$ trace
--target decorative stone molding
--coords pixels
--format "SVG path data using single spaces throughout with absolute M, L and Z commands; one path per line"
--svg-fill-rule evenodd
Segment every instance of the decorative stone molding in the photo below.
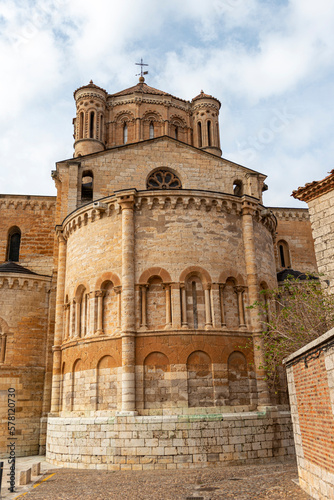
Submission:
M 35 290 L 40 291 L 44 288 L 47 293 L 49 290 L 49 286 L 51 282 L 51 277 L 35 275 L 25 275 L 13 273 L 2 273 L 0 280 L 0 290 L 5 288 L 7 284 L 9 289 L 13 289 L 33 291 Z
M 310 218 L 308 209 L 300 208 L 301 209 L 291 208 L 269 208 L 271 207 L 267 208 L 272 211 L 272 212 L 278 220 L 286 220 L 284 221 L 295 220 L 301 221 L 305 220 L 308 221 Z
M 56 207 L 56 198 L 50 196 L 48 200 L 45 199 L 39 200 L 29 196 L 29 200 L 22 196 L 22 199 L 12 197 L 6 198 L 0 198 L 0 209 L 8 209 L 12 208 L 17 209 L 21 208 L 21 209 L 25 210 L 28 208 L 32 210 L 32 211 L 45 209 L 49 210 Z

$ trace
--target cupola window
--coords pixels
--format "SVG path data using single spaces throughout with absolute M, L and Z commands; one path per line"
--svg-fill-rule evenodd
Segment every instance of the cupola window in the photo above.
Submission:
M 149 129 L 149 138 L 152 139 L 154 138 L 154 126 L 153 122 L 150 122 Z
M 210 148 L 212 144 L 211 135 L 211 122 L 210 119 L 207 123 L 207 127 L 208 141 L 208 145 Z
M 128 127 L 126 122 L 125 121 L 123 128 L 123 142 L 125 145 L 128 141 Z
M 89 132 L 90 130 L 89 136 L 90 138 L 94 138 L 94 126 L 95 118 L 95 114 L 93 111 L 90 113 L 89 128 Z
M 178 128 L 179 127 L 175 126 L 174 137 L 176 139 L 178 139 Z
M 159 170 L 152 173 L 149 177 L 147 183 L 147 189 L 181 189 L 182 187 L 181 183 L 179 179 L 176 175 L 171 172 L 167 170 Z
M 201 148 L 202 146 L 202 129 L 201 122 L 198 122 L 197 126 L 198 140 L 198 147 Z

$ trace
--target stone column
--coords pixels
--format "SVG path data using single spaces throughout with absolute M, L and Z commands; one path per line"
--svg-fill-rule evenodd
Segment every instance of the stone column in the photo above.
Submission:
M 188 328 L 187 315 L 186 293 L 186 291 L 185 285 L 183 282 L 181 285 L 180 283 L 181 295 L 181 313 L 182 322 L 181 324 L 182 328 Z
M 53 367 L 52 382 L 51 405 L 51 413 L 59 413 L 59 401 L 61 377 L 61 347 L 63 328 L 63 309 L 65 290 L 66 257 L 66 242 L 63 236 L 63 233 L 60 226 L 56 226 L 56 230 L 58 238 L 59 247 L 58 248 L 58 259 L 57 282 L 56 304 L 55 321 L 55 331 L 53 351 Z
M 172 321 L 172 328 L 175 329 L 180 329 L 181 327 L 181 305 L 180 301 L 181 299 L 180 292 L 180 288 L 178 283 L 175 283 L 171 284 L 171 299 Z
M 214 282 L 211 286 L 211 292 L 210 296 L 211 304 L 212 324 L 214 328 L 221 328 L 221 322 L 220 303 L 220 299 L 219 284 L 215 283 Z
M 81 303 L 80 299 L 76 298 L 73 301 L 75 305 L 75 330 L 74 337 L 76 338 L 80 337 L 81 315 Z
M 237 293 L 238 309 L 239 323 L 239 327 L 246 327 L 245 321 L 244 306 L 243 299 L 244 287 L 240 286 L 236 286 L 235 289 L 236 295 Z
M 140 289 L 141 291 L 141 320 L 140 327 L 146 329 L 147 327 L 147 285 L 141 285 Z
M 71 340 L 74 336 L 74 330 L 75 312 L 75 304 L 74 300 L 71 300 L 69 306 L 69 337 Z
M 90 335 L 94 335 L 96 331 L 95 319 L 96 315 L 96 293 L 97 292 L 93 291 L 89 293 L 89 306 L 90 310 L 89 319 L 89 329 L 88 334 Z
M 135 190 L 118 193 L 118 202 L 122 211 L 122 312 L 123 310 L 121 323 L 122 331 L 122 412 L 134 412 L 136 408 L 135 391 L 135 312 L 134 279 L 135 268 L 134 257 L 134 216 Z
M 96 333 L 99 334 L 103 334 L 103 298 L 105 293 L 103 290 L 99 290 L 95 292 L 95 296 L 97 297 L 97 329 Z
M 4 332 L 1 336 L 1 350 L 0 363 L 3 364 L 5 360 L 6 344 L 6 335 Z
M 210 296 L 210 288 L 211 288 L 210 284 L 205 284 L 204 287 L 205 310 L 205 327 L 207 328 L 212 327 L 211 309 Z
M 117 296 L 117 326 L 120 330 L 121 326 L 121 286 L 114 287 L 114 289 Z
M 225 284 L 221 284 L 219 287 L 220 293 L 220 299 L 221 317 L 221 325 L 222 327 L 226 327 L 225 311 L 224 306 L 224 289 L 226 285 Z
M 245 199 L 242 211 L 243 240 L 245 252 L 245 257 L 248 291 L 250 304 L 260 300 L 257 275 L 257 271 L 255 247 L 255 242 L 253 222 L 253 214 L 256 207 L 249 201 Z M 254 350 L 255 373 L 257 381 L 258 403 L 260 405 L 270 404 L 270 399 L 268 386 L 265 380 L 265 372 L 260 366 L 264 364 L 264 353 L 261 335 L 262 329 L 257 309 L 250 309 L 250 318 L 252 327 Z
M 163 286 L 165 290 L 166 298 L 166 323 L 165 327 L 166 329 L 170 329 L 172 326 L 171 306 L 171 289 L 170 285 L 165 283 Z
M 205 123 L 202 122 L 202 136 L 203 142 L 202 147 L 208 147 L 208 134 L 207 121 L 203 122 Z M 212 123 L 211 121 L 211 125 L 212 127 Z
M 64 343 L 67 339 L 68 341 L 69 333 L 69 318 L 70 308 L 70 304 L 69 302 L 65 304 L 64 305 L 65 324 L 64 327 L 63 339 Z

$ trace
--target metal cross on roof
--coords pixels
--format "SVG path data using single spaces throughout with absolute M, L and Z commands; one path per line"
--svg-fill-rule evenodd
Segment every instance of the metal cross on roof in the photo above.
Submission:
M 140 74 L 135 75 L 137 76 L 141 75 L 139 76 L 144 77 L 142 76 L 148 74 L 148 71 L 143 71 L 143 67 L 146 66 L 148 66 L 148 64 L 143 63 L 143 59 L 141 57 L 141 62 L 139 63 L 134 63 L 137 65 L 141 66 L 141 70 Z

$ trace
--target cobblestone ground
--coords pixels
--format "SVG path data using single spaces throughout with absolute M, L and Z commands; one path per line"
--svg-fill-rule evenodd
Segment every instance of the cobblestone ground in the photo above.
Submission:
M 277 464 L 250 466 L 216 467 L 209 469 L 167 470 L 127 471 L 118 472 L 91 470 L 59 469 L 48 472 L 43 478 L 49 477 L 54 471 L 53 476 L 42 482 L 23 496 L 15 497 L 21 500 L 145 500 L 190 500 L 194 499 L 201 500 L 217 499 L 238 500 L 306 500 L 311 498 L 300 489 L 293 479 L 297 480 L 297 471 L 296 464 Z

